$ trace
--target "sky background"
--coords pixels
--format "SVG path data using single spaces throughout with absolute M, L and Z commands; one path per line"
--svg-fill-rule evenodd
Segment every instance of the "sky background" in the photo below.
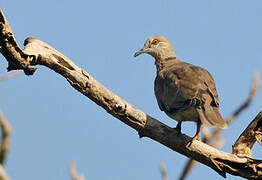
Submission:
M 139 0 L 127 1 L 117 0 L 103 1 L 99 0 L 85 1 L 47 0 L 43 1 L 27 0 L 22 1 L 0 0 L 0 7 L 4 12 L 20 45 L 28 37 L 36 37 L 48 43 L 70 58 L 108 88 L 146 113 L 171 126 L 176 126 L 176 122 L 169 118 L 159 110 L 153 91 L 153 83 L 156 72 L 153 58 L 145 54 L 134 59 L 133 54 L 142 47 L 146 39 L 153 35 L 164 35 L 170 40 L 174 47 L 177 56 L 182 60 L 205 68 L 212 74 L 215 80 L 220 100 L 222 117 L 226 117 L 242 103 L 248 95 L 254 72 L 261 72 L 262 64 L 262 0 L 249 1 L 243 0 L 186 0 Z M 11 150 L 5 167 L 10 177 L 14 180 L 44 180 L 48 179 L 69 180 L 68 167 L 70 160 L 75 159 L 78 171 L 84 174 L 87 180 L 161 180 L 158 166 L 160 161 L 166 164 L 169 177 L 174 180 L 178 178 L 186 162 L 187 158 L 148 138 L 139 139 L 136 131 L 114 118 L 101 108 L 71 87 L 65 79 L 46 67 L 38 66 L 36 73 L 32 76 L 20 75 L 12 79 L 0 83 L 0 108 L 13 127 L 13 132 L 11 140 Z M 260 88 L 257 97 L 249 108 L 242 113 L 235 122 L 222 134 L 226 139 L 226 143 L 222 150 L 231 153 L 231 147 L 239 135 L 262 108 L 262 93 Z M 222 179 L 216 172 L 204 165 L 198 165 L 187 179 Z M 193 137 L 196 129 L 195 123 L 187 122 L 182 125 L 182 132 Z M 6 73 L 7 61 L 0 55 L 0 75 Z M 262 159 L 261 146 L 256 144 L 253 151 L 255 158 Z M 234 176 L 227 175 L 229 179 L 242 179 Z

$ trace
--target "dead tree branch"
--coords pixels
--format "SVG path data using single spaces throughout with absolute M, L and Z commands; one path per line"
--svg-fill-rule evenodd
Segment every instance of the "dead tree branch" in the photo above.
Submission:
M 0 180 L 10 180 L 3 166 L 8 154 L 10 147 L 10 140 L 9 140 L 11 132 L 11 127 L 8 122 L 5 118 L 1 111 L 0 112 L 0 124 L 2 133 L 2 137 L 0 155 Z
M 169 180 L 166 168 L 166 165 L 165 164 L 161 162 L 159 165 L 159 169 L 161 174 L 162 180 Z
M 247 108 L 251 103 L 255 97 L 257 93 L 259 86 L 260 83 L 259 78 L 259 73 L 257 72 L 254 73 L 253 81 L 251 86 L 249 95 L 247 99 L 230 115 L 226 118 L 226 121 L 229 126 L 243 110 Z M 221 138 L 220 135 L 222 130 L 218 128 L 217 128 L 212 131 L 212 132 L 208 134 L 203 132 L 204 138 L 203 136 L 202 142 L 212 145 L 214 147 L 219 148 L 223 146 L 220 142 L 221 142 Z M 197 166 L 197 161 L 192 160 L 194 159 L 189 159 L 187 162 L 179 179 L 182 180 L 184 180 L 193 168 L 196 164 Z
M 249 106 L 255 97 L 257 93 L 260 83 L 259 77 L 259 73 L 257 72 L 254 73 L 253 81 L 248 98 L 239 106 L 240 107 L 236 109 L 230 116 L 226 118 L 226 120 L 228 124 L 233 122 L 238 115 L 245 109 Z
M 84 175 L 82 174 L 79 175 L 77 172 L 76 167 L 76 165 L 74 161 L 71 161 L 71 162 L 69 166 L 69 170 L 72 180 L 85 180 Z
M 0 112 L 0 123 L 2 134 L 2 142 L 0 154 L 0 164 L 2 164 L 3 166 L 5 159 L 6 161 L 6 158 L 10 148 L 10 139 L 9 139 L 11 132 L 11 127 L 10 125 L 3 115 L 1 111 Z
M 7 174 L 5 170 L 1 164 L 0 165 L 0 180 L 10 180 L 10 179 Z
M 15 41 L 12 31 L 1 10 L 0 13 L 0 41 L 1 51 L 9 63 L 9 70 L 16 69 L 22 69 L 27 74 L 33 74 L 36 69 L 29 66 L 43 65 L 53 70 L 67 79 L 71 86 L 103 108 L 110 114 L 134 129 L 139 132 L 140 137 L 148 137 L 183 155 L 196 160 L 208 166 L 224 177 L 226 177 L 226 173 L 253 179 L 262 179 L 262 169 L 259 167 L 262 165 L 262 161 L 243 157 L 239 157 L 233 154 L 221 151 L 197 140 L 193 141 L 191 137 L 182 134 L 179 136 L 175 130 L 162 123 L 146 114 L 107 89 L 84 70 L 77 66 L 72 61 L 56 50 L 47 44 L 35 38 L 27 38 L 24 44 L 26 49 L 22 50 Z
M 17 71 L 12 71 L 0 76 L 0 82 L 14 77 L 22 73 L 24 71 L 19 70 Z
M 256 141 L 262 146 L 262 112 L 256 116 L 256 117 L 248 126 L 244 131 L 239 137 L 235 143 L 233 147 L 233 154 L 244 157 L 252 158 L 252 152 L 251 150 L 253 146 Z M 261 167 L 262 169 L 262 166 Z

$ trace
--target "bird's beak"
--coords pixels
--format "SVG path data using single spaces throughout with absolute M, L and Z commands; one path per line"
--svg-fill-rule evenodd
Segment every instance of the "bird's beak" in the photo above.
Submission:
M 134 57 L 136 57 L 143 53 L 147 53 L 146 49 L 147 50 L 148 49 L 143 48 L 141 49 L 134 54 Z

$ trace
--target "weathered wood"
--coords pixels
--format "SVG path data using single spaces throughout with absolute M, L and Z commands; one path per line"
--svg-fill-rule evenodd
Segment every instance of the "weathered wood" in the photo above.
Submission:
M 7 174 L 5 170 L 1 164 L 0 165 L 0 180 L 10 180 L 10 179 Z
M 22 50 L 18 45 L 14 36 L 12 30 L 7 21 L 0 8 L 0 32 L 1 30 L 0 37 L 0 50 L 1 54 L 5 57 L 8 62 L 8 66 L 7 69 L 8 71 L 15 70 L 19 69 L 24 70 L 25 74 L 30 75 L 31 75 L 35 72 L 36 68 L 34 67 L 30 67 L 29 68 L 30 64 L 28 57 Z
M 0 110 L 0 123 L 2 135 L 1 143 L 0 160 L 0 164 L 3 165 L 7 157 L 8 152 L 9 154 L 10 144 L 11 127 L 11 126 L 8 122 L 4 116 Z
M 233 147 L 233 154 L 244 157 L 247 157 L 252 158 L 252 150 L 251 150 L 255 142 L 258 141 L 260 144 L 261 146 L 262 124 L 262 110 L 248 126 L 239 137 L 235 143 Z
M 29 63 L 29 66 L 18 65 L 13 69 L 25 69 L 30 66 L 37 65 L 43 65 L 53 70 L 67 79 L 71 86 L 103 108 L 112 115 L 139 132 L 140 137 L 148 137 L 188 157 L 196 160 L 210 167 L 224 177 L 228 173 L 239 176 L 252 179 L 262 179 L 262 163 L 261 161 L 238 156 L 221 151 L 197 140 L 192 141 L 192 138 L 182 134 L 178 137 L 177 131 L 171 128 L 146 114 L 107 89 L 84 70 L 76 65 L 72 61 L 56 50 L 47 44 L 35 38 L 27 38 L 24 44 L 26 49 L 22 50 L 19 48 L 18 52 L 22 51 L 26 56 L 21 58 L 16 62 L 21 62 Z M 0 17 L 0 26 L 3 27 L 7 22 L 2 14 Z M 8 44 L 14 45 L 11 43 L 2 43 L 10 40 L 8 38 L 0 41 L 2 47 L 8 49 L 9 47 L 3 47 Z M 12 62 L 14 58 L 13 57 L 5 56 L 7 60 Z M 3 34 L 2 30 L 0 34 Z

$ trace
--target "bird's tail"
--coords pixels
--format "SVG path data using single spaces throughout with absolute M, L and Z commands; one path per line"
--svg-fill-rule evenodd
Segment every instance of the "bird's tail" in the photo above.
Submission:
M 200 119 L 202 123 L 208 126 L 216 126 L 222 129 L 227 129 L 228 127 L 227 123 L 224 121 L 220 113 L 219 114 L 219 109 L 216 107 L 209 106 L 206 106 L 202 107 L 197 109 L 197 110 L 199 114 Z

